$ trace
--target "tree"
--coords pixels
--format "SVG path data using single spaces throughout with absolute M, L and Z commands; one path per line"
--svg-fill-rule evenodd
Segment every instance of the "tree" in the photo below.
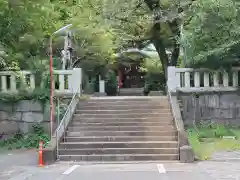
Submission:
M 101 5 L 101 1 L 97 0 L 90 1 L 88 0 L 83 0 L 76 2 L 75 1 L 69 2 L 60 2 L 56 1 L 56 9 L 63 14 L 62 18 L 65 22 L 73 24 L 73 26 L 71 29 L 73 41 L 74 55 L 74 67 L 82 67 L 85 72 L 92 75 L 97 74 L 104 69 L 104 66 L 113 60 L 112 56 L 113 50 L 116 46 L 114 43 L 114 36 L 109 26 L 105 24 L 105 20 L 103 16 Z M 63 39 L 58 38 L 59 41 L 56 40 L 54 44 L 56 45 L 55 49 L 60 49 L 63 44 Z
M 171 65 L 172 66 L 176 66 L 177 64 L 180 52 L 180 45 L 179 41 L 181 34 L 181 27 L 185 19 L 184 15 L 188 8 L 193 4 L 194 0 L 180 0 L 174 1 L 168 0 L 164 1 L 152 0 L 143 0 L 148 7 L 153 13 L 154 17 L 153 25 L 151 29 L 151 41 L 155 46 L 160 58 L 165 74 L 166 79 L 167 77 L 167 66 Z M 171 52 L 171 57 L 168 57 L 166 51 L 168 48 Z
M 39 67 L 39 64 L 43 64 L 43 66 L 48 67 L 48 54 L 49 36 L 58 29 L 63 26 L 70 23 L 74 25 L 73 29 L 77 31 L 74 32 L 75 54 L 75 58 L 84 69 L 92 71 L 98 66 L 100 66 L 111 60 L 112 50 L 115 46 L 113 42 L 113 35 L 108 28 L 108 26 L 105 26 L 103 17 L 96 8 L 99 2 L 97 0 L 92 2 L 87 0 L 78 1 L 38 0 L 21 0 L 17 1 L 13 0 L 2 0 L 0 3 L 0 17 L 2 20 L 0 23 L 1 27 L 0 32 L 1 36 L 0 45 L 0 64 L 2 69 L 11 69 L 15 70 L 20 69 L 35 69 Z M 63 36 L 55 35 L 53 41 L 54 57 L 59 57 L 64 43 Z
M 16 1 L 12 0 L 7 1 L 3 0 L 0 3 L 0 16 L 1 20 L 0 25 L 1 26 L 0 31 L 1 38 L 0 43 L 0 47 L 3 55 L 1 59 L 1 68 L 6 69 L 13 69 L 15 70 L 21 68 L 27 69 L 31 67 L 28 66 L 36 62 L 36 59 L 46 58 L 46 51 L 44 41 L 46 35 L 52 32 L 58 26 L 55 22 L 58 18 L 58 16 L 51 5 L 49 0 L 27 0 L 29 1 L 23 0 Z M 47 18 L 51 16 L 51 19 Z
M 120 9 L 113 11 L 119 13 L 110 13 L 109 17 L 111 21 L 116 23 L 111 24 L 117 29 L 121 29 L 126 32 L 124 34 L 123 32 L 121 37 L 127 37 L 126 33 L 130 38 L 123 39 L 126 41 L 123 47 L 133 46 L 141 48 L 145 45 L 149 43 L 154 44 L 159 56 L 162 66 L 164 70 L 165 76 L 167 79 L 167 68 L 169 65 L 176 66 L 178 60 L 180 52 L 180 45 L 179 41 L 181 34 L 181 27 L 184 22 L 185 18 L 185 14 L 189 7 L 193 4 L 194 0 L 166 0 L 162 1 L 158 0 L 134 0 L 129 3 L 122 1 L 114 7 Z M 171 57 L 167 56 L 167 51 L 171 51 Z
M 239 64 L 239 59 L 240 55 L 239 51 L 240 45 L 240 1 L 236 0 L 231 0 L 227 1 L 223 0 L 200 0 L 192 6 L 190 12 L 195 14 L 190 20 L 187 26 L 185 26 L 183 31 L 184 35 L 183 43 L 186 57 L 186 66 L 195 67 L 206 67 L 217 68 L 224 67 L 224 68 L 233 66 Z

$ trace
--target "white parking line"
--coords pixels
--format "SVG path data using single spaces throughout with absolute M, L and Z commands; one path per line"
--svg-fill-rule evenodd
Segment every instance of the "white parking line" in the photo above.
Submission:
M 157 168 L 160 174 L 165 173 L 166 173 L 166 169 L 165 169 L 163 164 L 157 164 Z
M 29 172 L 31 172 L 31 170 L 27 170 L 27 171 L 21 173 L 10 178 L 7 179 L 12 180 L 16 180 L 23 179 L 21 180 L 25 179 L 23 180 L 27 179 L 31 179 L 31 178 L 33 175 L 34 174 Z M 9 174 L 4 174 L 6 175 L 10 175 L 14 174 L 15 171 L 13 171 Z
M 73 166 L 69 168 L 63 173 L 61 174 L 66 175 L 67 175 L 71 173 L 81 165 L 73 165 Z

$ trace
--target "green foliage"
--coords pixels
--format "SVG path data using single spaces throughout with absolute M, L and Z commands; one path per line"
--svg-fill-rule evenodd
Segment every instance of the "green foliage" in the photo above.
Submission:
M 39 141 L 42 140 L 44 144 L 44 148 L 46 146 L 49 141 L 49 139 L 48 135 L 44 133 L 44 128 L 39 125 L 33 125 L 32 130 L 32 132 L 25 134 L 21 133 L 20 131 L 14 134 L 12 135 L 14 136 L 7 138 L 9 139 L 1 140 L 0 142 L 0 146 L 4 147 L 5 148 L 11 149 L 30 148 L 38 148 L 39 146 Z
M 21 87 L 23 85 L 23 81 L 22 83 L 21 79 L 16 83 L 21 85 L 20 86 L 18 93 L 1 93 L 0 96 L 0 101 L 6 103 L 14 103 L 21 100 L 33 100 L 42 102 L 42 104 L 44 104 L 49 100 L 50 92 L 50 88 L 49 90 L 50 84 L 49 74 L 47 73 L 42 73 L 41 70 L 36 69 L 35 72 L 37 82 L 36 83 L 36 88 L 32 91 L 28 91 L 25 87 Z
M 162 71 L 162 66 L 159 60 L 150 58 L 146 58 L 141 65 L 141 69 L 139 69 L 143 72 L 145 72 L 158 73 Z
M 195 3 L 191 8 L 188 15 L 192 17 L 188 25 L 184 27 L 183 36 L 184 39 L 182 41 L 186 57 L 186 66 L 199 67 L 217 68 L 224 67 L 222 68 L 229 67 L 239 64 L 239 60 L 240 54 L 239 55 L 240 41 L 240 2 L 237 0 L 232 0 L 228 1 L 222 0 L 200 0 Z
M 45 51 L 45 36 L 54 29 L 58 28 L 58 24 L 54 23 L 54 22 L 58 17 L 57 13 L 54 11 L 52 6 L 49 0 L 31 0 L 27 1 L 23 0 L 17 1 L 0 1 L 0 17 L 2 20 L 0 23 L 1 27 L 0 32 L 1 36 L 0 45 L 2 45 L 0 49 L 6 54 L 2 59 L 2 68 L 5 69 L 29 69 L 29 64 L 31 64 L 33 60 L 40 59 L 46 56 Z
M 148 43 L 153 43 L 160 57 L 157 61 L 161 61 L 161 65 L 151 67 L 151 72 L 165 73 L 165 71 L 159 71 L 169 65 L 180 65 L 178 52 L 180 44 L 183 45 L 186 58 L 186 65 L 195 67 L 200 66 L 211 67 L 220 66 L 224 67 L 234 65 L 238 63 L 240 39 L 239 20 L 239 0 L 233 0 L 228 1 L 222 0 L 202 0 L 198 1 L 186 0 L 172 1 L 174 0 L 166 0 L 162 1 L 150 0 L 141 1 L 135 0 L 130 1 L 124 0 L 94 0 L 68 1 L 46 0 L 30 0 L 6 1 L 4 0 L 0 2 L 0 18 L 2 19 L 0 33 L 1 37 L 0 44 L 0 70 L 12 70 L 29 69 L 37 73 L 47 71 L 48 63 L 48 47 L 50 35 L 61 27 L 67 24 L 73 24 L 71 29 L 72 33 L 74 51 L 73 56 L 74 66 L 83 68 L 85 75 L 94 76 L 99 73 L 105 74 L 107 64 L 114 62 L 113 54 L 129 46 L 142 48 Z M 60 50 L 62 50 L 64 41 L 63 34 L 55 34 L 53 38 L 54 68 L 60 68 Z M 184 23 L 183 39 L 180 39 L 180 27 Z M 170 59 L 166 54 L 170 50 L 173 54 Z
M 147 72 L 146 76 L 145 77 L 145 87 L 150 91 L 164 91 L 165 85 L 164 74 L 162 73 Z
M 64 13 L 64 20 L 72 24 L 73 24 L 72 31 L 73 31 L 72 35 L 74 51 L 74 66 L 83 68 L 85 74 L 92 76 L 94 76 L 104 69 L 107 63 L 113 61 L 112 55 L 116 47 L 115 41 L 116 37 L 111 26 L 106 22 L 106 18 L 104 16 L 104 11 L 105 1 L 96 0 L 92 1 L 87 0 L 83 0 L 76 3 L 65 2 L 63 1 L 58 1 L 54 2 L 54 6 L 61 12 L 60 14 Z M 63 40 L 56 48 L 62 48 L 63 44 Z M 60 38 L 56 38 L 56 42 Z
M 207 125 L 203 125 L 197 129 L 194 129 L 188 128 L 187 133 L 188 131 L 188 139 L 191 146 L 192 147 L 195 154 L 200 160 L 205 160 L 209 159 L 214 152 L 225 150 L 229 151 L 238 150 L 240 149 L 240 143 L 239 138 L 240 138 L 239 134 L 240 130 L 238 129 L 233 129 L 230 127 L 223 126 L 215 123 L 212 123 Z M 238 137 L 235 139 L 225 139 L 221 138 L 224 136 L 233 136 Z
M 115 41 L 116 37 L 110 26 L 105 23 L 105 19 L 103 16 L 102 8 L 103 2 L 98 0 L 90 1 L 86 0 L 75 2 L 76 1 L 36 0 L 21 0 L 17 1 L 0 1 L 0 18 L 4 20 L 0 22 L 1 27 L 0 32 L 1 36 L 0 45 L 0 70 L 20 70 L 20 69 L 36 71 L 43 73 L 46 72 L 49 65 L 48 60 L 48 54 L 49 38 L 52 33 L 67 24 L 73 24 L 72 32 L 72 36 L 74 51 L 73 61 L 75 62 L 75 67 L 82 67 L 87 74 L 95 74 L 96 68 L 101 69 L 109 62 L 113 61 L 112 56 L 113 52 L 116 47 Z M 53 37 L 54 68 L 60 68 L 60 52 L 63 48 L 64 41 L 63 34 L 55 34 Z
M 0 22 L 1 27 L 0 32 L 1 36 L 0 45 L 0 69 L 11 70 L 29 69 L 35 71 L 40 65 L 45 68 L 41 68 L 41 71 L 45 71 L 48 66 L 47 55 L 50 34 L 67 24 L 73 24 L 71 29 L 73 37 L 73 43 L 74 51 L 73 59 L 75 67 L 82 67 L 85 74 L 93 76 L 99 73 L 99 71 L 104 72 L 106 64 L 114 62 L 113 54 L 120 50 L 130 46 L 140 46 L 146 42 L 153 41 L 153 23 L 152 18 L 159 9 L 151 9 L 149 4 L 157 4 L 156 0 L 148 0 L 143 2 L 136 0 L 131 1 L 123 0 L 116 1 L 114 0 L 87 0 L 75 1 L 39 0 L 20 0 L 16 1 L 0 1 L 0 18 L 4 20 Z M 164 51 L 168 48 L 172 48 L 173 44 L 177 44 L 177 30 L 180 24 L 172 25 L 171 21 L 180 18 L 177 9 L 179 3 L 169 0 L 161 2 L 162 13 L 161 28 L 158 34 L 164 42 Z M 53 48 L 54 56 L 57 61 L 54 61 L 54 67 L 59 68 L 59 61 L 60 51 L 62 50 L 64 41 L 63 34 L 55 34 L 53 38 Z M 181 5 L 187 4 L 190 0 L 181 0 Z M 158 7 L 153 5 L 151 7 Z
M 105 88 L 106 94 L 110 96 L 115 95 L 116 95 L 117 91 L 117 80 L 115 72 L 113 70 L 109 70 L 106 75 L 105 80 L 106 80 L 105 83 Z
M 224 136 L 234 136 L 234 133 L 227 127 L 223 125 L 218 124 L 214 122 L 213 123 L 207 124 L 199 124 L 196 130 L 198 138 L 201 142 L 201 139 L 206 138 L 222 138 Z
M 35 89 L 33 92 L 19 91 L 20 92 L 16 94 L 6 93 L 1 93 L 0 96 L 0 101 L 6 103 L 14 103 L 21 100 L 33 100 L 42 102 L 44 104 L 48 99 L 49 101 L 49 91 L 46 91 L 46 89 L 40 88 L 39 89 Z
M 160 61 L 155 59 L 145 59 L 143 64 L 141 66 L 141 71 L 146 72 L 145 79 L 144 94 L 146 95 L 151 91 L 157 91 L 164 90 L 166 84 L 165 83 L 164 75 Z

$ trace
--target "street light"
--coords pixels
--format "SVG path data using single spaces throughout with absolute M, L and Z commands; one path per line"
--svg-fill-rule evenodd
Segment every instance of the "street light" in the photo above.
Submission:
M 50 53 L 49 51 L 49 65 L 50 81 L 50 134 L 52 138 L 53 132 L 53 118 L 54 114 L 53 101 L 53 90 L 54 92 L 53 85 L 53 69 L 52 65 L 53 67 L 52 56 L 53 52 L 52 51 L 52 37 L 55 35 L 65 31 L 65 30 L 71 26 L 72 26 L 72 24 L 68 24 L 70 25 L 67 25 L 54 32 L 55 33 L 51 34 L 50 38 L 49 49 Z

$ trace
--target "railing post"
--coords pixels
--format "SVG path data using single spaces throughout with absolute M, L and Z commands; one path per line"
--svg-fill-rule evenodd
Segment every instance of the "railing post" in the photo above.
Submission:
M 194 75 L 194 87 L 200 87 L 200 73 L 199 72 L 195 72 Z
M 237 87 L 238 85 L 238 71 L 234 70 L 233 72 L 232 79 L 233 83 L 233 87 Z
M 223 83 L 224 87 L 228 87 L 229 85 L 229 79 L 228 72 L 224 71 L 223 74 Z
M 176 88 L 180 88 L 181 86 L 181 73 L 176 73 L 176 80 L 177 78 L 176 84 Z
M 16 75 L 15 74 L 11 74 L 10 79 L 11 84 L 10 82 L 10 88 L 11 92 L 16 92 L 17 91 L 16 84 Z
M 169 66 L 168 69 L 168 73 L 167 71 L 168 76 L 167 83 L 167 87 L 170 92 L 176 92 L 176 88 L 177 84 L 181 84 L 179 83 L 180 79 L 176 79 L 176 67 L 172 66 Z
M 7 91 L 7 77 L 4 75 L 2 75 L 1 78 L 2 87 L 2 91 L 5 92 Z
M 63 74 L 59 74 L 59 89 L 60 91 L 64 91 L 65 87 L 65 82 L 64 75 Z
M 184 87 L 189 88 L 190 88 L 190 72 L 185 72 L 184 75 L 184 80 L 185 82 Z
M 26 71 L 20 71 L 20 77 L 22 81 L 22 85 L 21 83 L 22 88 L 26 89 L 27 85 L 26 78 Z
M 34 74 L 30 74 L 30 87 L 33 91 L 35 88 L 35 75 Z
M 73 72 L 71 80 L 71 86 L 73 93 L 76 93 L 77 92 L 80 96 L 81 94 L 82 78 L 82 69 L 80 68 L 73 68 Z
M 210 83 L 209 85 L 209 72 L 204 72 L 204 87 L 209 87 Z
M 213 81 L 214 87 L 219 87 L 219 72 L 217 71 L 215 71 L 213 75 Z

